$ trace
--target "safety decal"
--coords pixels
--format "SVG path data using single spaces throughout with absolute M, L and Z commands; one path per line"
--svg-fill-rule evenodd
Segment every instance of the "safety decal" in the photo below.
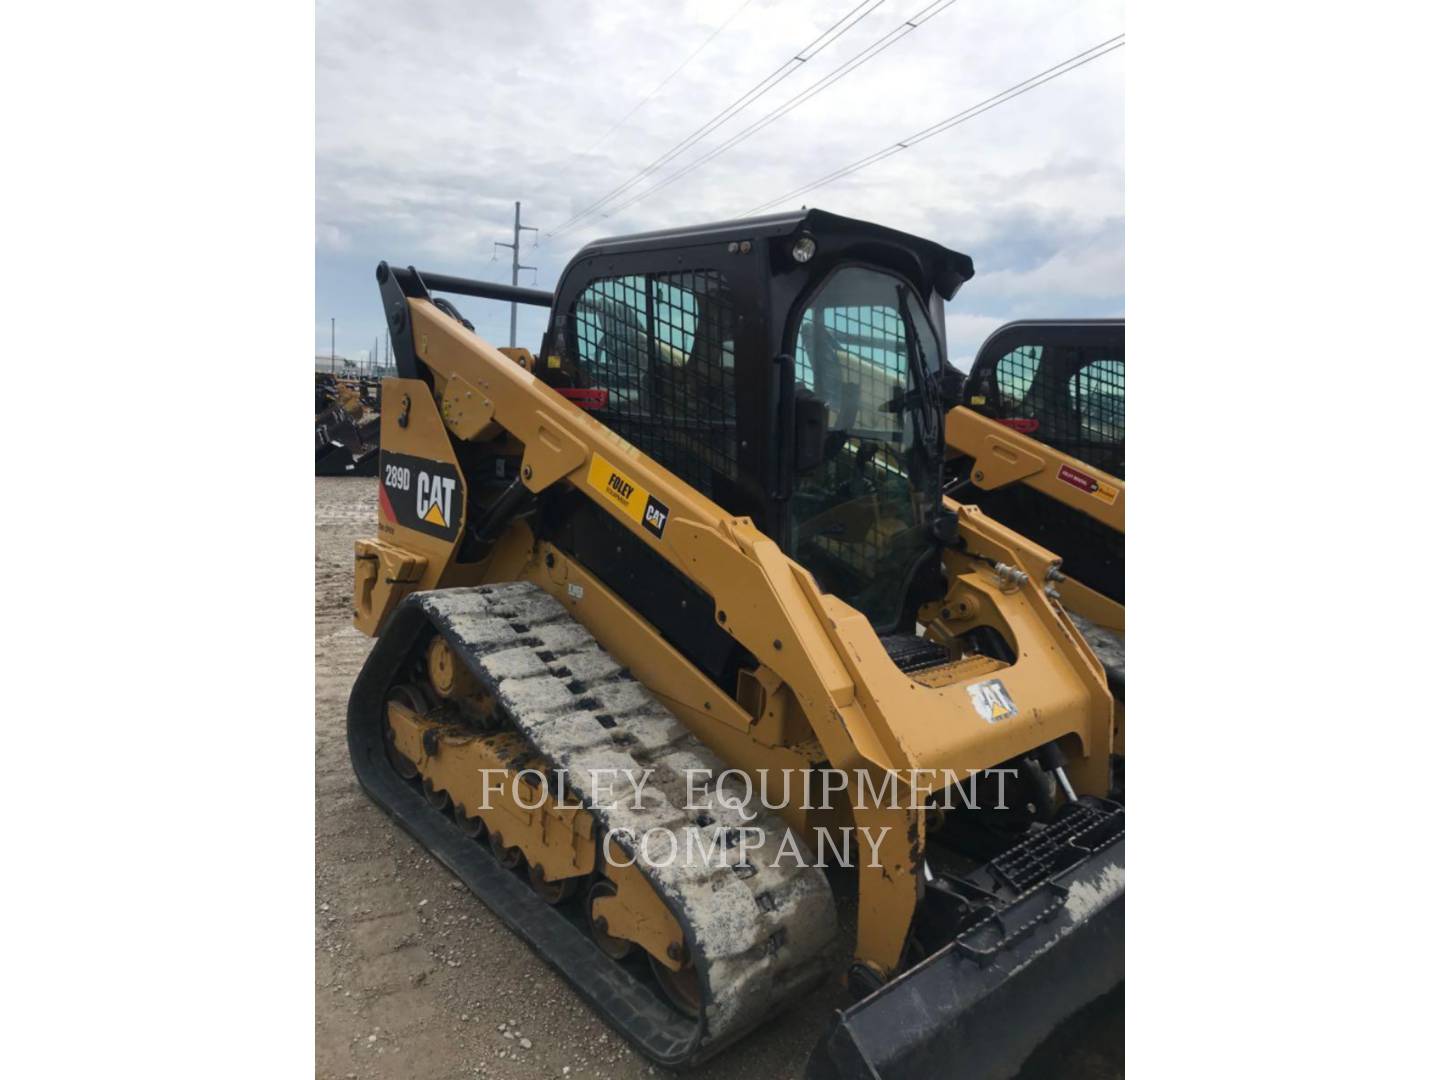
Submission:
M 663 536 L 670 512 L 668 506 L 652 495 L 631 478 L 597 453 L 592 455 L 588 476 L 589 485 L 601 493 L 606 500 L 617 506 L 629 517 L 659 539 Z
M 1118 489 L 1115 485 L 1102 481 L 1068 465 L 1061 465 L 1057 474 L 1057 478 L 1093 496 L 1110 505 L 1114 504 L 1118 495 Z
M 973 705 L 981 717 L 992 724 L 1013 718 L 1018 715 L 1018 709 L 1001 681 L 995 678 L 967 687 Z
M 380 459 L 380 511 L 383 519 L 409 529 L 448 540 L 457 537 L 462 516 L 463 490 L 455 466 L 444 462 L 382 451 Z

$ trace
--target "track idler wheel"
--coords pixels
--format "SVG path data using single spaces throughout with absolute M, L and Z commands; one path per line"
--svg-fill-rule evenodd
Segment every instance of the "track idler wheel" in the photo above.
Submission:
M 698 1019 L 702 1004 L 699 974 L 692 961 L 688 961 L 679 971 L 674 971 L 652 956 L 647 956 L 653 973 L 663 992 L 673 1008 L 688 1018 Z
M 608 896 L 614 896 L 618 893 L 615 885 L 607 879 L 600 879 L 592 885 L 586 899 L 586 916 L 592 938 L 601 951 L 613 960 L 622 960 L 631 954 L 635 947 L 634 942 L 609 935 L 606 921 L 603 916 L 597 917 L 594 912 L 594 905 L 597 899 Z

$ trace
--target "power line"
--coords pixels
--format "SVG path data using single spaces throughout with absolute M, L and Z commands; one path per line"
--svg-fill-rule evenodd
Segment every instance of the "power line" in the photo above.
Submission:
M 1124 33 L 1070 58 L 1034 76 L 912 135 L 814 181 L 746 211 L 744 217 L 758 213 L 851 174 L 952 128 L 1123 46 Z
M 585 153 L 591 153 L 600 146 L 616 131 L 623 127 L 629 119 L 660 92 L 663 88 L 686 68 L 693 60 L 755 0 L 745 0 L 742 4 L 718 27 L 676 68 L 602 135 Z
M 756 100 L 836 41 L 882 4 L 886 0 L 862 0 L 859 4 L 750 90 L 684 139 L 628 180 L 579 212 L 547 234 L 553 236 L 571 228 L 597 209 L 632 187 Z
M 953 4 L 957 0 L 934 0 L 929 4 L 819 80 L 724 142 L 652 186 L 602 214 L 607 218 L 635 204 L 684 177 L 788 113 L 877 56 Z

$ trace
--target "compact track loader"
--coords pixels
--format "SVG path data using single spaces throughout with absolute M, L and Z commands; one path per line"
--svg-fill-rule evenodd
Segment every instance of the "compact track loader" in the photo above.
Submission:
M 1066 571 L 1055 583 L 1062 603 L 1101 660 L 1117 704 L 1117 732 L 1123 732 L 1124 666 L 1124 320 L 1118 319 L 1016 321 L 1000 327 L 983 342 L 959 387 L 952 378 L 946 400 L 947 496 L 976 505 L 986 514 L 1061 556 Z M 1117 734 L 1116 753 L 1123 756 L 1123 741 Z
M 1084 582 L 1084 598 L 1078 585 L 1060 589 L 1068 611 L 1097 606 L 1109 622 L 1120 619 L 1124 601 L 1124 523 L 1123 490 L 1125 435 L 1124 388 L 1125 336 L 1123 319 L 1021 320 L 997 328 L 982 344 L 960 386 L 947 399 L 947 405 L 961 405 L 1011 430 L 1009 435 L 962 412 L 947 415 L 947 444 L 954 453 L 947 493 L 980 506 L 985 513 L 1051 549 L 1064 560 L 1067 580 Z
M 356 543 L 355 625 L 378 638 L 352 692 L 347 728 L 354 768 L 367 792 L 566 977 L 606 1020 L 655 1062 L 674 1067 L 703 1061 L 831 978 L 843 977 L 855 995 L 810 1058 L 812 1076 L 1011 1076 L 1059 1021 L 1118 983 L 1123 973 L 1124 809 L 1116 797 L 1117 710 L 1104 666 L 1061 602 L 1057 556 L 945 492 L 944 303 L 974 274 L 969 257 L 894 230 L 813 210 L 592 242 L 571 259 L 553 294 L 380 265 L 376 271 L 400 376 L 383 383 L 378 533 Z M 440 292 L 549 306 L 552 314 L 538 354 L 487 345 Z

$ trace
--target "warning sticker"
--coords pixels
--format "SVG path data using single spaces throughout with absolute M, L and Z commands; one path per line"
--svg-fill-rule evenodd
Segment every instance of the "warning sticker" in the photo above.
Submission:
M 1092 495 L 1109 505 L 1113 505 L 1118 497 L 1118 488 L 1114 485 L 1101 480 L 1068 465 L 1061 465 L 1057 474 L 1058 479 Z
M 1040 423 L 1038 419 L 1030 418 L 1010 418 L 998 420 L 1003 425 L 1022 434 L 1033 434 L 1039 430 Z
M 607 500 L 621 509 L 625 514 L 659 539 L 663 537 L 669 514 L 669 508 L 596 452 L 592 457 L 587 479 L 590 486 L 600 492 Z
M 1018 716 L 1018 709 L 1001 681 L 997 679 L 982 682 L 968 687 L 969 695 L 978 714 L 989 723 L 996 723 Z
M 608 407 L 609 399 L 609 390 L 605 388 L 556 388 L 558 394 L 576 404 L 579 408 L 589 410 L 603 410 Z

